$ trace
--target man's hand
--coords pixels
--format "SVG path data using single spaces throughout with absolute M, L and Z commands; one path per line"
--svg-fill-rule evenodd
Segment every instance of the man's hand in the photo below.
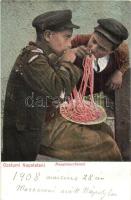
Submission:
M 74 62 L 76 58 L 76 54 L 74 50 L 73 49 L 69 49 L 67 50 L 66 50 L 62 56 L 61 56 L 59 60 L 60 62 L 64 61 L 74 63 Z
M 109 89 L 115 90 L 121 88 L 122 84 L 122 72 L 118 70 L 117 69 L 107 82 L 106 85 L 107 87 L 108 85 Z
M 85 46 L 80 46 L 76 48 L 74 48 L 72 49 L 76 55 L 77 56 L 81 58 L 83 58 L 87 55 L 89 55 L 89 49 Z

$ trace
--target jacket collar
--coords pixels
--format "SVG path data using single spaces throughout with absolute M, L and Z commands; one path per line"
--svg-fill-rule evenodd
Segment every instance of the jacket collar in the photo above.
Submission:
M 33 41 L 29 42 L 29 45 L 31 45 L 35 46 L 39 48 L 43 51 L 46 56 L 49 56 L 49 54 L 54 53 L 52 49 L 51 49 L 46 41 L 42 42 L 37 41 L 35 42 L 31 42 Z

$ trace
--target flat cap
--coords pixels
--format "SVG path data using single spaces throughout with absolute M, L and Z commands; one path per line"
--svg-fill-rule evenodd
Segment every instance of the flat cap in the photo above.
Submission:
M 56 30 L 62 28 L 76 28 L 76 29 L 80 28 L 80 27 L 72 23 L 71 18 L 72 20 L 72 11 L 70 10 L 57 10 L 55 11 L 50 11 L 40 15 L 35 18 L 32 22 L 32 26 L 36 28 L 37 30 L 41 30 L 43 31 L 48 29 L 51 30 Z
M 118 45 L 119 44 L 124 40 L 126 40 L 128 37 L 128 32 L 124 25 L 122 24 L 118 21 L 114 19 L 110 18 L 106 19 L 98 19 L 98 21 L 97 21 L 99 25 L 96 28 L 95 26 L 95 31 L 99 32 L 100 33 L 103 35 L 109 40 L 113 43 Z

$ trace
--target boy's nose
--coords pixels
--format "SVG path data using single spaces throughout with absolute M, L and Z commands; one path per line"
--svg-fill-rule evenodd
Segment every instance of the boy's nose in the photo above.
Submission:
M 96 51 L 98 47 L 98 45 L 96 44 L 94 45 L 92 45 L 90 49 L 92 53 L 96 52 Z

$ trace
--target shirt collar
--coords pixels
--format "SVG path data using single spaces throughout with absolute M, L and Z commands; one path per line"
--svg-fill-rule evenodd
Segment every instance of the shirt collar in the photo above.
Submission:
M 98 72 L 98 66 L 99 66 L 99 72 L 102 72 L 106 67 L 108 65 L 109 59 L 111 57 L 108 55 L 98 59 L 97 61 L 93 62 L 93 67 L 95 71 Z M 97 65 L 99 65 L 97 66 Z

